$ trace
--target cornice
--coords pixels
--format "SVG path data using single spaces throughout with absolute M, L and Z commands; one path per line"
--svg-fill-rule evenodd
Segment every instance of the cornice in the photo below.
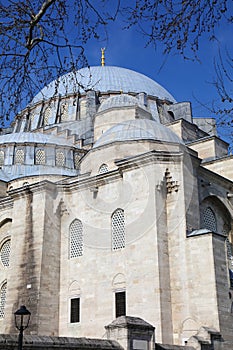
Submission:
M 142 154 L 130 157 L 118 160 L 115 161 L 115 163 L 119 168 L 121 170 L 125 170 L 129 169 L 136 168 L 140 165 L 145 165 L 151 163 L 164 162 L 168 162 L 172 160 L 173 163 L 180 163 L 183 158 L 183 152 L 177 152 L 159 151 L 153 150 Z
M 140 166 L 145 166 L 149 164 L 155 164 L 161 162 L 170 162 L 178 164 L 182 162 L 183 158 L 183 152 L 179 151 L 175 152 L 159 151 L 152 150 L 148 152 L 138 155 L 122 159 L 116 160 L 115 163 L 118 168 L 107 172 L 103 174 L 99 174 L 92 176 L 86 173 L 84 178 L 81 174 L 75 177 L 65 178 L 64 181 L 60 180 L 58 182 L 54 183 L 47 180 L 43 180 L 43 181 L 15 189 L 8 192 L 11 197 L 15 199 L 15 198 L 25 196 L 33 192 L 44 191 L 51 192 L 53 195 L 58 192 L 69 192 L 73 190 L 78 190 L 86 188 L 94 192 L 101 186 L 107 183 L 113 182 L 122 178 L 125 171 L 133 169 L 136 169 Z
M 47 180 L 43 180 L 43 181 L 37 183 L 31 184 L 14 189 L 8 191 L 9 196 L 13 198 L 14 199 L 21 198 L 28 195 L 32 193 L 45 191 L 54 194 L 57 192 L 56 189 L 56 184 L 53 183 Z
M 5 209 L 9 208 L 8 209 L 13 207 L 13 199 L 10 197 L 3 197 L 5 198 L 0 198 L 0 209 Z

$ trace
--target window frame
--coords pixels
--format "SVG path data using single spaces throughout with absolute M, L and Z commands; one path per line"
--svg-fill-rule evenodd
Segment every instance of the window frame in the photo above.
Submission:
M 126 306 L 127 308 L 126 299 L 126 290 L 118 290 L 114 292 L 114 299 L 115 313 L 114 311 L 115 318 L 122 316 L 126 316 Z M 121 300 L 121 298 L 123 295 L 123 300 Z M 123 313 L 122 311 L 123 309 Z
M 84 246 L 84 239 L 83 228 L 83 224 L 81 220 L 76 218 L 70 223 L 69 228 L 69 248 L 68 255 L 69 259 L 79 258 L 79 257 L 83 256 Z M 78 244 L 80 252 L 82 253 L 78 254 L 74 254 L 73 251 L 74 251 L 73 247 L 75 242 L 74 241 L 71 236 L 72 234 L 71 229 L 72 225 L 76 223 L 77 222 L 80 226 L 81 230 L 80 241 L 75 243 L 77 247 L 77 243 Z
M 125 213 L 124 209 L 120 208 L 118 208 L 112 213 L 111 218 L 111 241 L 112 251 L 118 251 L 125 248 L 126 244 L 126 226 Z M 118 213 L 116 212 L 121 212 L 123 215 L 123 223 L 121 227 L 120 225 L 120 229 L 123 230 L 123 235 L 121 239 L 122 243 L 120 246 L 117 246 L 116 241 L 117 243 L 117 234 L 119 234 L 119 227 L 114 227 L 114 216 Z
M 16 150 L 15 148 L 14 160 L 14 164 L 17 165 L 23 165 L 25 162 L 25 149 L 23 148 L 17 148 Z M 20 161 L 16 159 L 19 157 L 23 158 L 22 159 L 21 161 L 20 159 Z M 22 152 L 20 156 L 19 153 L 21 152 Z
M 76 324 L 81 322 L 81 300 L 80 296 L 71 296 L 69 300 L 69 323 L 72 324 Z M 78 308 L 78 314 L 74 313 L 75 307 L 73 306 L 72 308 L 72 302 L 74 301 L 78 301 L 77 310 Z
M 11 249 L 11 237 L 7 236 L 9 237 L 7 237 L 1 242 L 0 249 L 0 256 L 1 266 L 4 268 L 9 268 L 10 266 Z M 8 265 L 4 265 L 3 260 L 2 262 L 2 257 L 1 255 L 2 249 L 7 242 L 9 242 L 9 250 L 8 263 L 9 261 Z
M 1 284 L 0 291 L 0 320 L 5 318 L 5 308 L 6 304 L 7 292 L 7 282 L 6 280 Z M 2 302 L 2 291 L 5 286 L 5 296 L 4 305 Z

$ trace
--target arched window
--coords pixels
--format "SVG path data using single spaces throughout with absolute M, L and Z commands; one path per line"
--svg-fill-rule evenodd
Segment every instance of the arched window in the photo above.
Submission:
M 8 240 L 5 241 L 2 245 L 0 249 L 0 258 L 3 266 L 5 267 L 9 267 L 10 261 L 11 242 L 9 238 Z
M 83 255 L 83 226 L 81 221 L 77 219 L 75 219 L 71 224 L 69 230 L 69 257 L 72 258 L 79 257 Z
M 24 150 L 22 149 L 17 149 L 15 153 L 15 164 L 24 164 Z
M 56 164 L 57 166 L 61 166 L 61 167 L 65 165 L 65 156 L 63 151 L 61 151 L 57 150 L 56 153 Z
M 80 154 L 78 153 L 74 153 L 74 165 L 75 169 L 78 169 L 79 168 Z
M 125 223 L 124 210 L 122 209 L 116 209 L 112 216 L 112 248 L 113 250 L 117 250 L 125 247 Z
M 47 125 L 49 125 L 49 119 L 52 113 L 52 111 L 51 107 L 47 107 L 44 113 L 44 123 L 45 127 Z
M 102 164 L 99 169 L 99 172 L 97 173 L 102 174 L 108 172 L 108 165 L 106 164 Z
M 231 242 L 230 243 L 229 238 L 226 238 L 226 245 L 227 257 L 230 261 L 232 259 L 233 255 L 233 246 Z
M 0 150 L 0 166 L 4 165 L 4 151 L 2 150 Z
M 45 154 L 45 150 L 41 149 L 38 149 L 36 152 L 35 160 L 35 164 L 40 165 L 44 165 L 46 163 Z
M 0 292 L 0 319 L 3 318 L 4 318 L 5 314 L 5 307 L 6 299 L 7 287 L 7 283 L 5 282 L 2 286 Z
M 68 103 L 62 103 L 61 106 L 61 110 L 60 108 L 61 112 L 61 121 L 67 121 L 68 119 Z
M 203 213 L 203 222 L 205 226 L 206 229 L 208 229 L 213 232 L 217 232 L 217 223 L 215 214 L 211 208 L 210 207 L 206 207 Z

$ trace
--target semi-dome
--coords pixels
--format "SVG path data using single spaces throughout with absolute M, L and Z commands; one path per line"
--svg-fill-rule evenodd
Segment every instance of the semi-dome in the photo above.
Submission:
M 124 93 L 138 93 L 142 92 L 148 95 L 156 97 L 163 100 L 165 99 L 171 102 L 175 102 L 175 100 L 169 92 L 156 82 L 148 77 L 140 73 L 124 68 L 112 66 L 95 66 L 93 67 L 89 67 L 83 68 L 75 72 L 76 73 L 71 72 L 50 83 L 50 84 L 41 90 L 41 92 L 36 95 L 32 102 L 35 103 L 44 99 L 49 99 L 55 95 L 66 96 L 67 94 L 78 93 L 83 93 L 89 90 L 99 91 L 102 93 L 113 91 L 121 91 Z
M 100 106 L 98 112 L 102 112 L 111 108 L 117 108 L 134 106 L 138 106 L 144 109 L 145 109 L 145 106 L 140 102 L 138 98 L 125 94 L 120 94 L 122 95 L 118 95 L 110 97 L 103 101 Z
M 161 124 L 157 122 L 151 120 L 145 119 L 137 119 L 135 120 L 129 120 L 118 124 L 114 126 L 109 129 L 98 139 L 94 145 L 94 148 L 105 145 L 115 142 L 136 141 L 143 140 L 150 140 L 163 142 L 174 143 L 178 143 L 183 144 L 183 142 L 173 131 Z
M 1 136 L 0 141 L 0 145 L 3 144 L 7 144 L 11 143 L 18 144 L 28 143 L 41 144 L 49 144 L 72 147 L 72 141 L 70 141 L 64 138 L 55 136 L 50 134 L 46 134 L 35 132 L 37 133 L 27 132 L 20 132 L 18 133 L 13 133 L 2 135 Z

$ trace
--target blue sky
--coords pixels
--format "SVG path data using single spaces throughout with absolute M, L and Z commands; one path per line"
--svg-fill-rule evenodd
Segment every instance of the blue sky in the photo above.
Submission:
M 178 102 L 185 101 L 192 101 L 193 117 L 212 117 L 213 113 L 202 105 L 211 108 L 213 101 L 218 101 L 219 97 L 212 83 L 215 77 L 213 58 L 218 56 L 219 44 L 224 51 L 225 46 L 233 54 L 232 27 L 226 23 L 222 23 L 216 32 L 218 41 L 210 42 L 206 36 L 202 37 L 199 53 L 200 62 L 197 61 L 185 60 L 180 55 L 173 53 L 165 57 L 162 52 L 164 47 L 160 44 L 155 48 L 151 46 L 145 48 L 145 38 L 138 32 L 134 29 L 128 30 L 122 30 L 123 24 L 118 22 L 111 25 L 108 29 L 109 38 L 108 41 L 89 43 L 87 47 L 87 54 L 90 65 L 99 65 L 101 57 L 100 47 L 106 47 L 105 58 L 106 65 L 120 66 L 134 70 L 144 74 L 156 81 L 169 91 Z

